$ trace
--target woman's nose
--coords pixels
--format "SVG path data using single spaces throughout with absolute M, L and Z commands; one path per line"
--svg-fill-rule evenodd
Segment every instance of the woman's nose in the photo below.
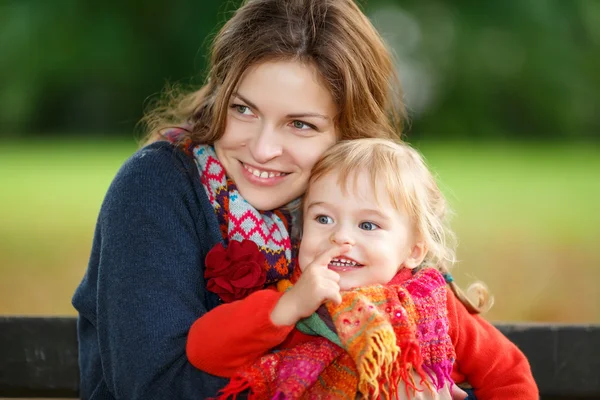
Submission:
M 330 241 L 335 244 L 342 245 L 347 244 L 352 245 L 356 244 L 349 229 L 342 227 L 340 227 L 334 231 L 331 236 Z
M 281 142 L 281 138 L 276 130 L 272 127 L 265 125 L 254 139 L 250 147 L 250 151 L 255 161 L 263 164 L 283 154 L 283 147 Z

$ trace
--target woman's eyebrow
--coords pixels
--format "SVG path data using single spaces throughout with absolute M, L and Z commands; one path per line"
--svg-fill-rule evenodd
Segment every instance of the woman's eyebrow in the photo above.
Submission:
M 240 99 L 256 111 L 260 111 L 256 105 L 243 96 L 237 92 L 234 92 L 233 95 L 234 96 L 239 98 Z
M 332 119 L 331 118 L 325 115 L 324 115 L 317 113 L 302 113 L 298 114 L 289 114 L 285 116 L 290 119 L 295 118 L 301 118 L 314 117 L 323 119 L 328 120 Z

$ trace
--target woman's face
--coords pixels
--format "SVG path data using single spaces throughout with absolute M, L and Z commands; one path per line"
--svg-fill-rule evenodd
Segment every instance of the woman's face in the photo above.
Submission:
M 305 192 L 312 167 L 324 152 L 336 142 L 336 128 L 334 122 L 337 110 L 329 90 L 319 81 L 316 69 L 311 66 L 294 61 L 276 61 L 261 63 L 248 69 L 243 75 L 239 85 L 230 99 L 225 131 L 222 137 L 214 143 L 215 150 L 228 175 L 236 184 L 242 196 L 255 208 L 261 210 L 272 210 L 288 203 Z

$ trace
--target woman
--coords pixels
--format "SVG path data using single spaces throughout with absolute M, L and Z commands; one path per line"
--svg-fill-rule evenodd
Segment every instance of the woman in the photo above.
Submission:
M 359 138 L 364 131 L 388 138 L 398 134 L 402 111 L 399 100 L 400 95 L 389 54 L 370 22 L 351 0 L 247 0 L 225 25 L 214 39 L 207 83 L 198 91 L 179 97 L 175 104 L 157 108 L 144 119 L 149 128 L 148 144 L 125 163 L 110 186 L 100 212 L 88 269 L 74 296 L 73 304 L 79 313 L 78 329 L 82 399 L 198 399 L 214 396 L 228 381 L 195 369 L 185 357 L 186 335 L 192 323 L 226 297 L 213 286 L 209 291 L 204 277 L 205 257 L 214 246 L 238 235 L 257 240 L 247 233 L 233 232 L 229 223 L 237 209 L 228 209 L 235 199 L 255 219 L 257 226 L 276 230 L 283 267 L 269 275 L 266 283 L 289 275 L 291 241 L 288 231 L 292 222 L 285 207 L 305 192 L 310 170 L 321 154 L 337 140 Z M 230 178 L 235 195 L 228 191 L 225 205 L 211 195 L 209 186 L 214 173 Z M 200 166 L 197 145 L 214 152 L 214 162 Z

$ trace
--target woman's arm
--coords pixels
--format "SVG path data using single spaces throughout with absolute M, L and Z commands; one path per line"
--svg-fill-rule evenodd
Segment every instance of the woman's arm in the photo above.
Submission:
M 193 322 L 207 311 L 207 299 L 203 276 L 204 251 L 202 241 L 211 242 L 205 246 L 209 248 L 220 238 L 211 234 L 208 220 L 203 214 L 192 180 L 198 178 L 191 161 L 186 161 L 181 152 L 173 153 L 172 147 L 163 143 L 153 145 L 136 153 L 122 168 L 109 188 L 100 214 L 88 271 L 72 302 L 80 312 L 80 320 L 91 322 L 79 331 L 82 368 L 82 398 L 96 391 L 108 391 L 115 399 L 196 399 L 214 396 L 228 381 L 198 370 L 188 362 L 185 352 L 187 333 Z
M 537 386 L 533 378 L 528 361 L 522 352 L 499 331 L 491 324 L 478 315 L 471 315 L 453 293 L 448 291 L 448 307 L 450 327 L 450 335 L 456 351 L 456 361 L 455 369 L 466 377 L 468 381 L 475 389 L 476 398 L 495 400 L 508 399 L 537 400 L 539 396 Z

